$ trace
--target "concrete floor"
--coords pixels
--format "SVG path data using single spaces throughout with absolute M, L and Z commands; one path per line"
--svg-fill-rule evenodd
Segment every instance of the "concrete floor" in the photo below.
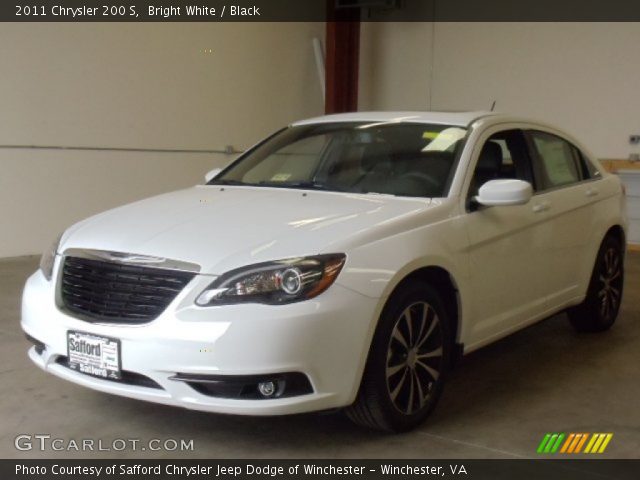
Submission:
M 392 436 L 374 433 L 353 426 L 340 414 L 318 414 L 273 418 L 254 418 L 214 415 L 155 405 L 91 391 L 46 374 L 31 364 L 26 355 L 28 344 L 19 327 L 19 298 L 24 281 L 37 267 L 37 258 L 25 257 L 0 261 L 0 376 L 2 383 L 0 402 L 0 458 L 81 458 L 85 456 L 105 457 L 264 458 L 310 457 L 339 458 L 499 458 L 532 457 L 545 432 L 614 432 L 614 437 L 603 457 L 640 458 L 640 254 L 629 254 L 625 298 L 618 324 L 609 332 L 597 335 L 579 335 L 574 333 L 564 316 L 560 315 L 529 328 L 469 356 L 454 373 L 434 414 L 421 429 L 407 434 Z M 22 433 L 36 434 L 41 433 L 67 439 L 99 438 L 109 445 L 114 438 L 194 439 L 194 452 L 99 452 L 95 453 L 16 451 L 13 438 Z

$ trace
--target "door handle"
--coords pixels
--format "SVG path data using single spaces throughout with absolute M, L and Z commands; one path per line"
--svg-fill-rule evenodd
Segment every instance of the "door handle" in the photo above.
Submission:
M 546 211 L 550 209 L 550 203 L 546 202 L 542 202 L 544 203 L 540 203 L 533 206 L 533 212 L 536 213 L 540 213 Z
M 598 190 L 591 188 L 589 188 L 585 193 L 586 196 L 589 197 L 593 197 L 598 195 L 599 194 Z

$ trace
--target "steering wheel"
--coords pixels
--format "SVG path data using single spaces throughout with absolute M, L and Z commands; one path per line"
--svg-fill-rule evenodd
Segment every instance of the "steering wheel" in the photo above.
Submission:
M 403 181 L 410 180 L 408 181 L 418 182 L 422 185 L 427 184 L 437 190 L 443 189 L 441 183 L 431 176 L 425 173 L 413 171 L 415 172 L 411 172 L 405 173 L 399 176 L 394 183 L 396 182 L 399 183 Z

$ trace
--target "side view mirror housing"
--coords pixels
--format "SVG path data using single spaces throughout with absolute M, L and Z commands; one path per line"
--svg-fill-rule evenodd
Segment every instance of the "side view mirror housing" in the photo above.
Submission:
M 473 199 L 479 204 L 485 206 L 509 206 L 522 205 L 527 203 L 531 200 L 533 193 L 532 185 L 528 182 L 516 179 L 500 179 L 496 180 L 491 180 L 487 182 L 480 187 L 478 195 Z
M 220 173 L 222 169 L 220 168 L 216 168 L 211 170 L 205 174 L 205 179 L 206 183 L 207 183 L 213 179 Z

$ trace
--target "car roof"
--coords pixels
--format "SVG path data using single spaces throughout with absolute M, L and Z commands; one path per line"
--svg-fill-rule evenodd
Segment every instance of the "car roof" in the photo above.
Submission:
M 360 112 L 336 114 L 327 115 L 294 122 L 292 126 L 306 125 L 322 123 L 347 122 L 367 122 L 398 123 L 403 122 L 414 123 L 439 124 L 466 127 L 475 121 L 481 118 L 490 116 L 494 117 L 499 116 L 504 116 L 497 113 L 486 111 L 452 112 L 441 112 L 395 111 L 393 112 Z

